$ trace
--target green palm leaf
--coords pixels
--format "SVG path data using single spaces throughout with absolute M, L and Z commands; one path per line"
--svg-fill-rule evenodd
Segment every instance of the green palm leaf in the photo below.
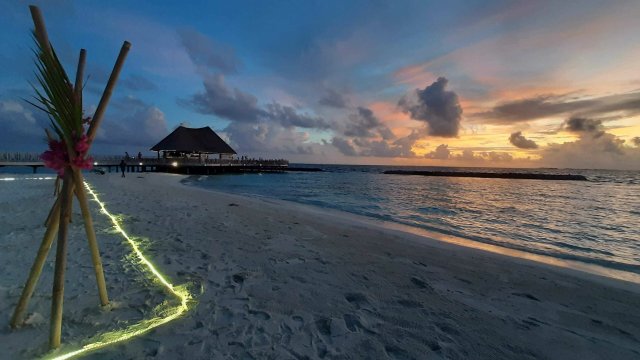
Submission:
M 82 105 L 79 98 L 78 100 L 74 94 L 73 85 L 69 79 L 55 52 L 52 47 L 50 52 L 45 50 L 34 35 L 34 39 L 36 46 L 34 50 L 36 70 L 35 75 L 38 86 L 31 84 L 35 93 L 33 102 L 27 101 L 40 110 L 47 114 L 51 122 L 51 127 L 60 138 L 66 142 L 69 146 L 73 144 L 75 139 L 83 133 L 82 122 Z

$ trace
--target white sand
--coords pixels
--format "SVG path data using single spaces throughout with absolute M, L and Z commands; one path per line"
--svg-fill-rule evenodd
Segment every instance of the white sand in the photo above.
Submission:
M 253 199 L 179 185 L 180 175 L 130 174 L 124 180 L 115 174 L 88 176 L 111 212 L 124 215 L 125 228 L 131 235 L 146 238 L 147 252 L 161 270 L 177 284 L 191 282 L 198 291 L 198 305 L 184 317 L 126 343 L 95 352 L 90 356 L 103 359 L 153 358 L 164 359 L 185 358 L 194 359 L 225 358 L 258 359 L 350 358 L 415 359 L 430 358 L 480 359 L 640 359 L 640 286 L 448 244 L 444 244 L 385 228 L 355 216 L 273 200 Z M 79 215 L 72 226 L 62 342 L 78 345 L 95 333 L 144 319 L 166 295 L 131 264 L 130 250 L 120 237 L 111 233 L 108 219 L 94 212 L 110 295 L 116 306 L 99 310 L 95 282 Z M 45 228 L 41 225 L 51 203 L 52 181 L 0 182 L 0 320 L 7 325 Z M 52 255 L 30 306 L 30 324 L 15 332 L 3 326 L 0 331 L 0 359 L 31 358 L 46 351 L 52 268 Z

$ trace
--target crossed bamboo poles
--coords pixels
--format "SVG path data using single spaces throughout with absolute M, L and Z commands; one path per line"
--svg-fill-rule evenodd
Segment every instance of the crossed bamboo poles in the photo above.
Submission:
M 82 174 L 78 168 L 72 165 L 75 152 L 72 144 L 67 144 L 69 160 L 64 172 L 61 191 L 57 192 L 57 198 L 45 223 L 46 229 L 44 236 L 10 323 L 11 327 L 15 329 L 22 323 L 28 304 L 39 278 L 56 233 L 58 237 L 52 295 L 52 305 L 50 327 L 49 345 L 51 349 L 59 348 L 61 342 L 61 334 L 64 291 L 64 280 L 67 250 L 68 225 L 71 219 L 73 199 L 74 194 L 78 200 L 83 218 L 86 233 L 97 283 L 101 306 L 109 305 L 109 302 L 98 244 L 89 207 Z M 124 41 L 107 84 L 94 115 L 87 133 L 89 148 L 95 137 L 131 45 L 128 41 Z M 53 52 L 48 37 L 43 17 L 37 6 L 29 6 L 35 29 L 35 36 L 42 49 L 53 56 Z M 82 93 L 84 69 L 86 61 L 86 50 L 81 48 L 77 69 L 73 93 L 76 105 L 82 107 Z

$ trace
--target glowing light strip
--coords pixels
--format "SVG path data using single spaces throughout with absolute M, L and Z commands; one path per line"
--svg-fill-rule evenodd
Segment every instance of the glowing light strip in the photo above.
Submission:
M 12 177 L 6 177 L 4 178 L 0 178 L 0 181 L 7 181 L 26 180 L 52 180 L 57 178 L 55 177 L 22 177 L 18 178 Z
M 139 244 L 124 231 L 117 217 L 111 214 L 86 181 L 85 186 L 95 201 L 99 204 L 101 212 L 110 219 L 114 227 L 127 241 L 140 261 L 144 264 L 154 277 L 153 280 L 157 280 L 165 289 L 177 298 L 180 302 L 179 306 L 169 307 L 162 304 L 155 310 L 162 315 L 149 319 L 145 319 L 138 323 L 131 325 L 124 329 L 109 332 L 95 336 L 99 339 L 89 344 L 85 345 L 80 349 L 63 354 L 47 357 L 47 359 L 60 360 L 68 359 L 74 357 L 121 342 L 143 334 L 151 330 L 176 319 L 189 310 L 189 303 L 193 300 L 193 296 L 189 292 L 184 285 L 179 286 L 175 286 L 168 281 L 142 252 Z

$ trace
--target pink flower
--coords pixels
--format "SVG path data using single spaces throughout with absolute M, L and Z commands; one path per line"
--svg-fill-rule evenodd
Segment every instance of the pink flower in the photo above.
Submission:
M 75 146 L 75 150 L 80 154 L 85 154 L 88 150 L 89 149 L 88 138 L 86 135 L 83 135 L 76 141 Z
M 64 169 L 69 161 L 68 155 L 66 151 L 66 147 L 63 141 L 59 141 L 51 140 L 49 143 L 50 150 L 45 151 L 40 157 L 44 162 L 46 166 L 56 171 L 60 177 L 61 176 L 64 175 Z
M 73 161 L 73 165 L 81 169 L 89 170 L 92 169 L 93 163 L 92 165 L 93 160 L 91 157 L 85 158 L 78 156 Z
M 70 165 L 72 165 L 80 169 L 90 170 L 93 165 L 93 159 L 87 156 L 87 152 L 89 149 L 88 139 L 86 135 L 83 135 L 75 141 L 74 148 L 76 155 L 71 163 L 64 141 L 49 140 L 49 150 L 45 151 L 40 157 L 46 166 L 56 171 L 59 176 L 63 176 L 65 168 Z

